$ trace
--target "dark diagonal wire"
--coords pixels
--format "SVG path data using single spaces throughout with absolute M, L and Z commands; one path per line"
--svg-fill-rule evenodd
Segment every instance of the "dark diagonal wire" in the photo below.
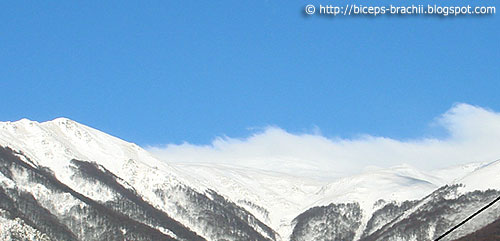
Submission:
M 453 231 L 464 224 L 471 219 L 491 206 L 495 203 L 500 200 L 500 196 L 498 197 L 482 208 L 474 213 L 464 220 L 447 231 L 440 236 L 436 239 L 434 240 L 436 241 L 440 240 L 451 233 Z

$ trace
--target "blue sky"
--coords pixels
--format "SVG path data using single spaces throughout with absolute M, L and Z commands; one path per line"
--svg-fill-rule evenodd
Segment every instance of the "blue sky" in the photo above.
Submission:
M 2 108 L 0 120 L 5 121 L 26 118 L 42 121 L 64 116 L 141 145 L 188 142 L 198 144 L 209 143 L 217 136 L 244 137 L 261 127 L 277 126 L 293 133 L 310 132 L 318 128 L 326 137 L 349 137 L 365 134 L 403 139 L 440 134 L 428 125 L 459 101 L 499 111 L 500 24 L 498 16 L 442 18 L 430 16 L 408 17 L 357 17 L 331 18 L 303 15 L 304 5 L 323 1 L 180 1 L 52 1 L 1 1 L 0 6 L 0 83 Z M 368 4 L 374 1 L 359 1 Z

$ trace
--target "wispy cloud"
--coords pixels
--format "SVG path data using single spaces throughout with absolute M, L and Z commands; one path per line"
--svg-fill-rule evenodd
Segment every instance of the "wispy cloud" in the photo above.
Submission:
M 229 164 L 260 169 L 278 171 L 288 173 L 324 176 L 337 176 L 358 173 L 368 166 L 386 167 L 403 164 L 408 164 L 421 169 L 435 169 L 464 163 L 480 161 L 492 161 L 500 158 L 500 113 L 467 104 L 458 104 L 436 119 L 438 125 L 445 129 L 449 135 L 443 138 L 420 138 L 409 140 L 398 140 L 389 138 L 366 135 L 352 139 L 328 138 L 321 135 L 318 129 L 306 134 L 293 134 L 277 127 L 268 127 L 246 138 L 217 137 L 210 145 L 196 145 L 185 143 L 180 145 L 168 144 L 163 146 L 147 147 L 149 151 L 162 160 L 170 162 L 185 162 Z

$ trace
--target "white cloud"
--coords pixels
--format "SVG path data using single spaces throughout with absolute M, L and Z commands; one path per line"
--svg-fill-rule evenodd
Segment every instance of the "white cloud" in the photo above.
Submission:
M 464 163 L 482 161 L 492 161 L 500 158 L 500 113 L 467 104 L 457 104 L 437 119 L 437 123 L 448 132 L 448 136 L 444 138 L 424 138 L 409 140 L 398 140 L 389 138 L 366 135 L 354 139 L 328 138 L 321 135 L 319 130 L 315 129 L 312 134 L 292 134 L 277 127 L 269 127 L 246 138 L 237 138 L 221 137 L 217 138 L 209 145 L 194 145 L 187 143 L 179 145 L 171 144 L 146 148 L 157 157 L 168 162 L 183 162 L 228 164 L 297 174 L 337 177 L 343 175 L 358 173 L 368 166 L 388 167 L 396 165 L 407 164 L 425 170 L 447 167 Z

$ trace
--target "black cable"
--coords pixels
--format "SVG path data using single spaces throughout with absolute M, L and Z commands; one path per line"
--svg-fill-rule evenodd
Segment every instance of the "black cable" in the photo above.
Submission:
M 483 211 L 491 206 L 496 202 L 500 200 L 500 196 L 494 200 L 467 218 L 460 223 L 456 225 L 440 236 L 436 239 L 434 240 L 436 241 L 440 240 L 462 225 Z

